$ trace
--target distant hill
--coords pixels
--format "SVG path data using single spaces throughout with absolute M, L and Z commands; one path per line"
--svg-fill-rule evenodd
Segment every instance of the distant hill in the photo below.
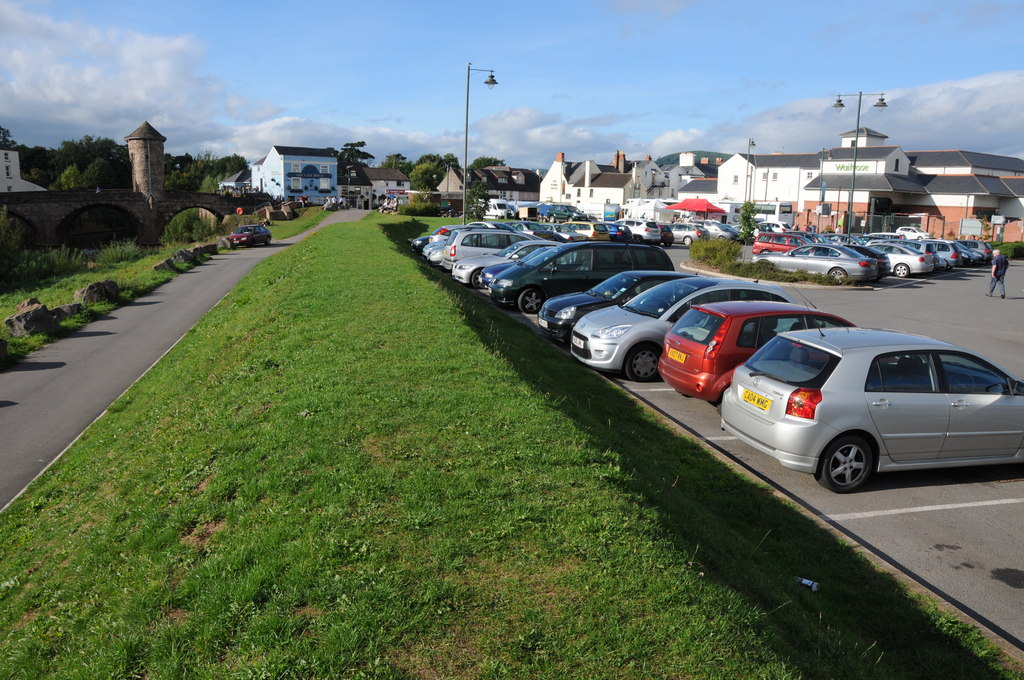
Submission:
M 697 163 L 704 158 L 709 158 L 709 163 L 716 164 L 716 159 L 721 158 L 723 161 L 735 154 L 718 152 L 698 150 L 692 151 L 676 152 L 665 155 L 655 160 L 655 163 L 659 165 L 673 165 L 678 164 L 679 153 L 692 153 Z

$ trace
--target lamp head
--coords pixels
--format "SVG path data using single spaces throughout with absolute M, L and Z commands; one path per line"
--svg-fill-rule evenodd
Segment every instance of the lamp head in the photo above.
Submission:
M 884 99 L 884 94 L 880 95 L 878 101 L 874 105 L 874 107 L 881 110 L 888 106 Z
M 485 85 L 487 85 L 489 89 L 494 89 L 492 88 L 499 83 L 494 77 L 492 71 L 488 77 L 485 81 Z
M 836 102 L 833 104 L 833 108 L 838 112 L 845 108 L 845 104 L 842 102 L 841 97 L 837 96 Z

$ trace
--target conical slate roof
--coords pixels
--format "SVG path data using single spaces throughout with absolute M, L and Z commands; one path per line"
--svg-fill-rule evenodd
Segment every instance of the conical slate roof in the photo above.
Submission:
M 125 137 L 126 141 L 134 139 L 154 139 L 163 142 L 167 139 L 146 121 L 144 121 L 136 130 Z

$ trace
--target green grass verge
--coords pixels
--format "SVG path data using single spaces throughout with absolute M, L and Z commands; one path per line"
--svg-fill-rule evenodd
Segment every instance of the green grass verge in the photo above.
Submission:
M 0 517 L 0 677 L 9 678 L 755 678 L 1020 678 L 978 633 L 920 600 L 807 518 L 668 428 L 620 391 L 485 302 L 406 256 L 408 239 L 433 223 L 375 214 L 363 222 L 327 227 L 260 265 Z M 823 585 L 815 594 L 793 582 L 794 576 L 812 577 Z

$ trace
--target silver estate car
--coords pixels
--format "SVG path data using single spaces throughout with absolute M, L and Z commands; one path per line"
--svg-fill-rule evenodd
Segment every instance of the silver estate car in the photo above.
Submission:
M 722 427 L 748 445 L 779 460 L 784 467 L 813 474 L 822 486 L 840 494 L 860 488 L 873 472 L 1024 462 L 1024 383 L 974 352 L 943 341 L 897 331 L 855 328 L 827 329 L 781 333 L 735 370 L 731 386 L 724 395 L 721 412 Z
M 870 281 L 880 277 L 877 261 L 853 251 L 845 246 L 829 244 L 814 244 L 798 247 L 786 252 L 763 252 L 753 256 L 752 261 L 767 261 L 779 269 L 786 271 L 802 271 L 819 274 L 825 274 L 836 279 L 848 278 L 854 281 Z
M 622 304 L 604 308 L 582 316 L 573 328 L 570 338 L 570 350 L 574 357 L 593 368 L 604 371 L 622 371 L 627 379 L 634 381 L 653 381 L 659 377 L 658 365 L 666 332 L 693 305 L 734 300 L 750 300 L 794 302 L 780 287 L 758 283 L 705 277 L 691 277 L 666 282 L 649 289 Z
M 511 263 L 522 258 L 538 249 L 557 246 L 556 242 L 541 239 L 537 236 L 536 240 L 532 238 L 514 243 L 494 254 L 480 255 L 457 261 L 453 266 L 451 274 L 453 279 L 481 290 L 484 286 L 481 276 L 484 269 L 493 265 L 504 263 Z

